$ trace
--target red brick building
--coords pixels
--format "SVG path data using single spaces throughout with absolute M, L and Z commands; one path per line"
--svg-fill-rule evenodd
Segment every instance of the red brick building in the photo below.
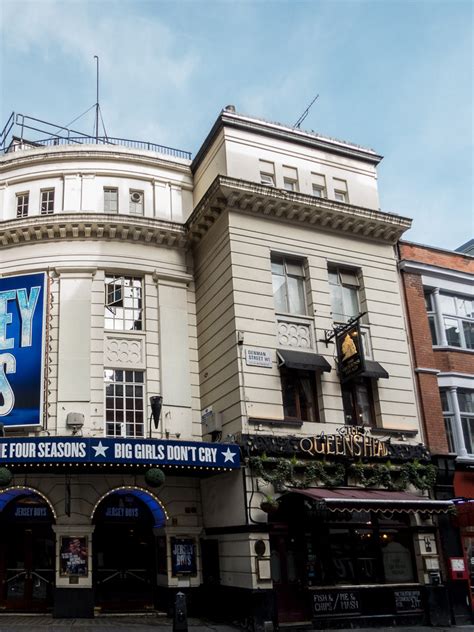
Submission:
M 400 268 L 406 306 L 407 320 L 412 349 L 421 416 L 424 423 L 425 440 L 439 469 L 437 492 L 439 498 L 457 498 L 458 522 L 450 521 L 459 527 L 456 533 L 447 525 L 443 544 L 445 549 L 447 579 L 452 578 L 450 558 L 464 557 L 466 579 L 451 579 L 452 601 L 462 600 L 468 584 L 473 608 L 474 576 L 474 256 L 406 242 L 401 242 L 399 246 Z

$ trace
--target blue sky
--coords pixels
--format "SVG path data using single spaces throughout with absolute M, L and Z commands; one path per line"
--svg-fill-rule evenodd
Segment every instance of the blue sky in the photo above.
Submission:
M 95 53 L 101 58 L 101 104 L 108 135 L 143 139 L 196 152 L 222 107 L 232 102 L 240 112 L 292 125 L 316 94 L 320 95 L 301 128 L 371 147 L 385 156 L 378 171 L 381 209 L 414 218 L 413 227 L 404 237 L 414 241 L 452 249 L 474 236 L 473 174 L 473 57 L 473 2 L 469 0 L 285 0 L 276 1 L 124 0 L 0 0 L 1 21 L 0 78 L 0 128 L 12 110 L 65 125 L 95 102 Z M 93 118 L 89 115 L 74 125 L 81 131 L 92 132 Z

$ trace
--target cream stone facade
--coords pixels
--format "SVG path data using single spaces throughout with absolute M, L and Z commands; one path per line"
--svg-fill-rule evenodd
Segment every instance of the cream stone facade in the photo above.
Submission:
M 339 610 L 322 620 L 313 604 L 334 599 L 340 584 L 377 587 L 394 604 L 380 615 L 403 618 L 402 593 L 412 591 L 409 615 L 423 621 L 429 572 L 440 568 L 436 543 L 424 550 L 417 532 L 435 534 L 436 522 L 431 515 L 448 507 L 415 490 L 417 474 L 406 480 L 410 490 L 350 498 L 347 490 L 365 491 L 353 463 L 376 470 L 378 456 L 390 454 L 397 464 L 391 476 L 397 477 L 411 458 L 421 459 L 420 476 L 428 476 L 401 300 L 395 246 L 411 220 L 379 210 L 376 168 L 382 157 L 370 149 L 237 114 L 232 107 L 224 109 L 193 161 L 182 154 L 103 144 L 30 144 L 16 141 L 0 160 L 0 224 L 1 278 L 44 272 L 47 279 L 44 409 L 37 427 L 10 427 L 5 415 L 5 444 L 21 440 L 73 443 L 86 439 L 100 461 L 78 462 L 1 460 L 13 473 L 13 481 L 2 490 L 18 504 L 26 498 L 44 499 L 55 536 L 51 572 L 39 606 L 64 615 L 66 599 L 74 601 L 74 613 L 90 617 L 95 609 L 152 607 L 167 610 L 178 587 L 188 592 L 192 609 L 210 613 L 218 600 L 228 619 L 244 615 L 256 625 L 312 620 L 316 627 L 338 618 Z M 380 549 L 354 579 L 342 561 L 340 578 L 327 560 L 312 564 L 314 543 L 293 552 L 288 507 L 297 512 L 333 503 L 327 478 L 343 467 L 345 475 L 331 486 L 341 490 L 345 503 L 334 511 L 365 513 L 378 538 L 385 534 L 398 554 L 400 582 L 388 581 L 395 572 Z M 355 380 L 341 381 L 333 330 L 347 321 L 360 324 L 366 367 Z M 120 545 L 130 530 L 139 529 L 152 552 L 135 573 L 146 587 L 143 591 L 103 539 L 106 526 Z M 87 541 L 88 572 L 72 580 L 62 571 L 63 543 Z M 277 504 L 284 531 L 261 506 L 267 495 Z M 151 424 L 149 397 L 163 396 L 161 417 Z M 165 483 L 153 490 L 148 473 L 159 465 L 165 471 Z M 330 437 L 322 457 L 304 448 L 326 437 Z M 362 622 L 366 613 L 360 588 L 352 609 Z M 349 453 L 347 435 L 364 444 L 364 452 Z M 14 608 L 16 595 L 7 591 L 0 599 L 5 608 Z M 295 476 L 274 478 L 275 467 L 291 467 Z M 22 594 L 23 609 L 35 609 L 34 594 Z M 301 483 L 315 463 L 326 472 Z M 390 525 L 385 515 L 388 505 L 402 516 Z M 0 565 L 7 586 L 10 579 L 7 553 Z M 101 449 L 115 451 L 116 461 L 101 460 Z M 117 581 L 115 601 L 103 586 Z M 170 457 L 161 462 L 151 455 L 160 449 Z M 78 429 L 71 422 L 71 412 L 84 420 Z M 128 448 L 136 457 L 118 457 Z M 124 520 L 125 512 L 141 521 Z M 14 505 L 5 502 L 5 517 Z M 316 535 L 321 526 L 307 526 Z

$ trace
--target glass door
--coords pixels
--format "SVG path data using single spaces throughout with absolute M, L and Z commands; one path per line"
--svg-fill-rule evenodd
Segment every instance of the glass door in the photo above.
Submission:
M 5 539 L 3 559 L 3 588 L 1 596 L 1 601 L 4 608 L 8 610 L 29 611 L 44 611 L 51 605 L 54 582 L 54 561 L 55 557 L 54 542 L 54 535 L 50 527 L 42 526 L 25 527 L 9 525 L 4 527 L 5 531 Z

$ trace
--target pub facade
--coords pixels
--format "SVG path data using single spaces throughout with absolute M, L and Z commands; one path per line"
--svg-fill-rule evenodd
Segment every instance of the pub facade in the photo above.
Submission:
M 21 117 L 21 128 L 2 158 L 0 245 L 2 252 L 0 320 L 3 436 L 0 441 L 0 519 L 5 537 L 0 553 L 1 607 L 8 611 L 52 611 L 55 616 L 87 616 L 112 611 L 169 610 L 178 589 L 188 594 L 190 612 L 221 617 L 254 626 L 305 624 L 318 628 L 342 625 L 343 621 L 444 622 L 445 610 L 432 607 L 446 600 L 445 577 L 437 530 L 439 516 L 450 519 L 453 501 L 430 498 L 435 476 L 417 410 L 394 247 L 411 220 L 379 211 L 375 169 L 382 158 L 370 149 L 237 114 L 230 105 L 221 114 L 193 160 L 184 152 L 149 145 L 150 149 L 83 142 L 72 145 L 65 139 L 25 141 L 38 125 Z

